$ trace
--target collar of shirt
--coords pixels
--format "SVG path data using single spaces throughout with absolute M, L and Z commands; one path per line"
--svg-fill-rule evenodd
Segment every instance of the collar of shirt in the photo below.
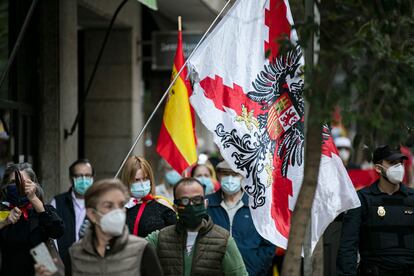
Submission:
M 135 198 L 131 197 L 127 203 L 125 204 L 125 208 L 131 208 L 135 206 L 136 204 L 137 206 L 137 202 Z
M 221 205 L 223 200 L 223 192 L 221 189 L 216 192 L 207 196 L 206 198 L 208 199 L 208 206 L 211 207 L 217 207 Z M 249 207 L 249 196 L 243 190 L 243 194 L 241 196 L 241 201 L 242 201 L 244 206 L 247 207 Z
M 228 205 L 224 200 L 224 195 L 222 195 L 223 199 L 220 204 L 226 211 L 230 211 L 234 209 L 236 209 L 236 211 L 244 206 L 243 198 L 244 194 L 244 191 L 240 196 L 240 197 L 237 202 L 233 205 Z
M 374 194 L 378 195 L 379 194 L 383 194 L 383 192 L 379 189 L 378 184 L 379 186 L 379 180 L 370 186 L 370 191 Z M 408 196 L 408 192 L 404 184 L 402 183 L 400 183 L 399 191 L 398 189 L 394 194 L 397 193 L 401 193 L 406 196 Z
M 71 194 L 75 209 L 79 209 L 80 210 L 85 209 L 85 203 L 84 198 L 77 198 L 73 190 L 72 190 Z
M 125 208 L 129 208 L 128 209 L 133 207 L 138 204 L 142 202 L 133 197 L 132 196 L 126 204 L 125 203 Z

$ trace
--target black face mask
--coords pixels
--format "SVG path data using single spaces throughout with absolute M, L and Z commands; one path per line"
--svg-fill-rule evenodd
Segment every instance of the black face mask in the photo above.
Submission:
M 197 204 L 199 205 L 194 205 L 180 206 L 177 210 L 179 218 L 179 223 L 181 223 L 185 228 L 190 229 L 194 229 L 198 227 L 201 223 L 203 218 L 205 218 L 207 213 L 206 208 L 204 204 Z
M 16 184 L 8 184 L 4 189 L 4 194 L 5 192 L 7 202 L 8 202 L 12 205 L 19 207 L 21 207 L 27 205 L 29 202 L 28 198 L 25 196 L 20 196 L 17 188 Z

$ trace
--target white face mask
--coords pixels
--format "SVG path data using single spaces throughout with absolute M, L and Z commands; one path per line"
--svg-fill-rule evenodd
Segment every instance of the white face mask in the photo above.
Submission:
M 398 184 L 402 182 L 404 176 L 404 172 L 405 173 L 403 164 L 399 163 L 389 167 L 386 171 L 386 177 L 389 181 L 390 182 L 394 184 Z
M 120 209 L 115 209 L 103 215 L 101 215 L 97 210 L 96 212 L 101 216 L 100 220 L 98 224 L 103 232 L 114 237 L 116 237 L 121 235 L 125 226 L 126 219 L 126 215 L 124 210 Z
M 339 156 L 343 162 L 347 162 L 349 160 L 350 156 L 350 151 L 346 149 L 342 149 L 340 150 L 339 151 Z

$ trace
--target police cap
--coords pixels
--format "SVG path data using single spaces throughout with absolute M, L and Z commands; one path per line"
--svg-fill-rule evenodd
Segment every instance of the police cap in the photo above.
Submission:
M 401 153 L 399 149 L 395 150 L 391 150 L 389 146 L 387 145 L 383 145 L 376 148 L 373 155 L 373 163 L 375 164 L 379 163 L 383 160 L 392 161 L 402 159 L 408 159 L 406 156 Z

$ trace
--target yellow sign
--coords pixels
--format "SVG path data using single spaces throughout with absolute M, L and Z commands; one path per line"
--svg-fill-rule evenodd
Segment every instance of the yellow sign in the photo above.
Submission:
M 0 221 L 4 221 L 9 215 L 10 213 L 10 211 L 0 211 Z

